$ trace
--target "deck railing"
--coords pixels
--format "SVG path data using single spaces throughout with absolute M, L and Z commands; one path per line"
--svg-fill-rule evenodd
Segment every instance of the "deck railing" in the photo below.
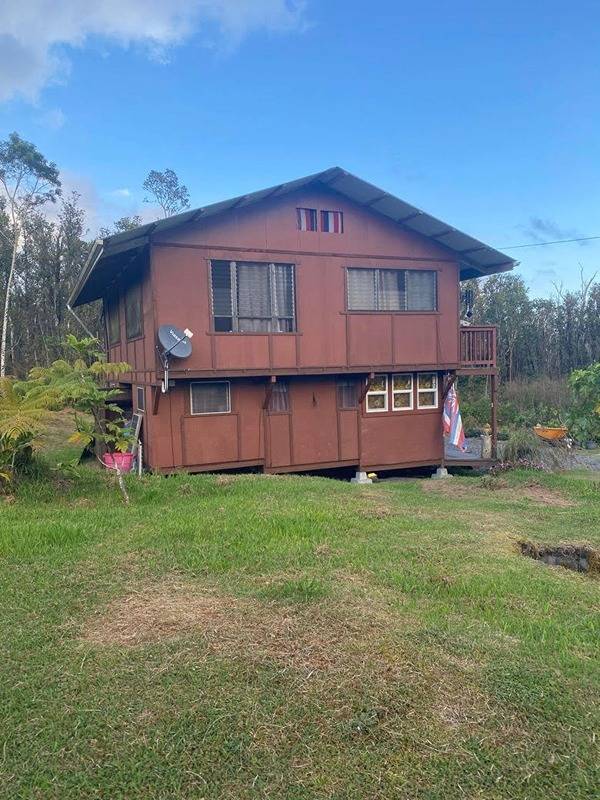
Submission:
M 460 352 L 461 366 L 467 368 L 496 368 L 496 326 L 466 326 L 460 328 Z

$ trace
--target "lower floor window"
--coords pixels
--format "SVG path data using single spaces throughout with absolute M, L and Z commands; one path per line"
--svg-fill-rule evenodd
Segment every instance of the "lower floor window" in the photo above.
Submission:
M 191 415 L 197 415 L 227 413 L 231 412 L 230 385 L 229 381 L 215 381 L 213 382 L 196 382 L 190 384 Z
M 384 412 L 388 410 L 388 380 L 387 375 L 376 375 L 370 383 L 369 388 L 366 395 L 367 411 L 372 412 Z
M 366 412 L 385 412 L 389 409 L 394 412 L 410 411 L 416 408 L 421 409 L 434 409 L 438 407 L 438 376 L 436 372 L 430 373 L 399 373 L 389 376 L 385 374 L 378 374 L 370 381 L 366 395 Z
M 418 395 L 418 408 L 436 408 L 438 404 L 438 379 L 436 373 L 418 373 L 418 385 L 417 389 Z
M 393 410 L 409 410 L 413 409 L 413 376 L 409 373 L 404 374 L 396 374 L 392 376 L 392 384 L 393 406 Z
M 289 411 L 289 401 L 288 382 L 284 380 L 279 380 L 273 384 L 269 402 L 269 411 L 272 413 L 284 413 Z
M 358 405 L 358 386 L 356 381 L 346 379 L 344 380 L 339 380 L 337 385 L 338 407 L 341 410 L 355 409 Z
M 137 412 L 141 412 L 145 411 L 145 392 L 144 387 L 138 386 L 136 390 L 136 394 Z

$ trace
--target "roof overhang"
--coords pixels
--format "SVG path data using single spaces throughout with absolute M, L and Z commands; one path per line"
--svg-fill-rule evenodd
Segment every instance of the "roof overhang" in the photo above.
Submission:
M 393 221 L 401 227 L 421 235 L 443 247 L 460 264 L 460 279 L 486 276 L 512 269 L 517 262 L 512 258 L 377 187 L 338 167 L 333 168 L 286 183 L 189 211 L 96 241 L 69 300 L 73 308 L 101 297 L 114 269 L 117 257 L 125 252 L 133 253 L 148 245 L 152 235 L 216 216 L 313 185 L 326 187 L 362 206 Z

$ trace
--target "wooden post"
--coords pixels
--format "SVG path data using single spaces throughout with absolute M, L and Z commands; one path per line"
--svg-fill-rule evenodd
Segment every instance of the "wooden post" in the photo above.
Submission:
M 491 417 L 492 439 L 491 453 L 493 460 L 497 459 L 497 375 L 493 372 L 491 375 Z

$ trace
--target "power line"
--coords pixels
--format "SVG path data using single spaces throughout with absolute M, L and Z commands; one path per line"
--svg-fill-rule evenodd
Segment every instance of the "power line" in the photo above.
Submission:
M 506 250 L 519 249 L 523 248 L 544 246 L 565 243 L 572 243 L 600 239 L 600 235 L 595 235 L 593 236 L 589 236 L 577 238 L 565 239 L 541 242 L 539 242 L 500 247 L 498 249 L 503 251 Z

